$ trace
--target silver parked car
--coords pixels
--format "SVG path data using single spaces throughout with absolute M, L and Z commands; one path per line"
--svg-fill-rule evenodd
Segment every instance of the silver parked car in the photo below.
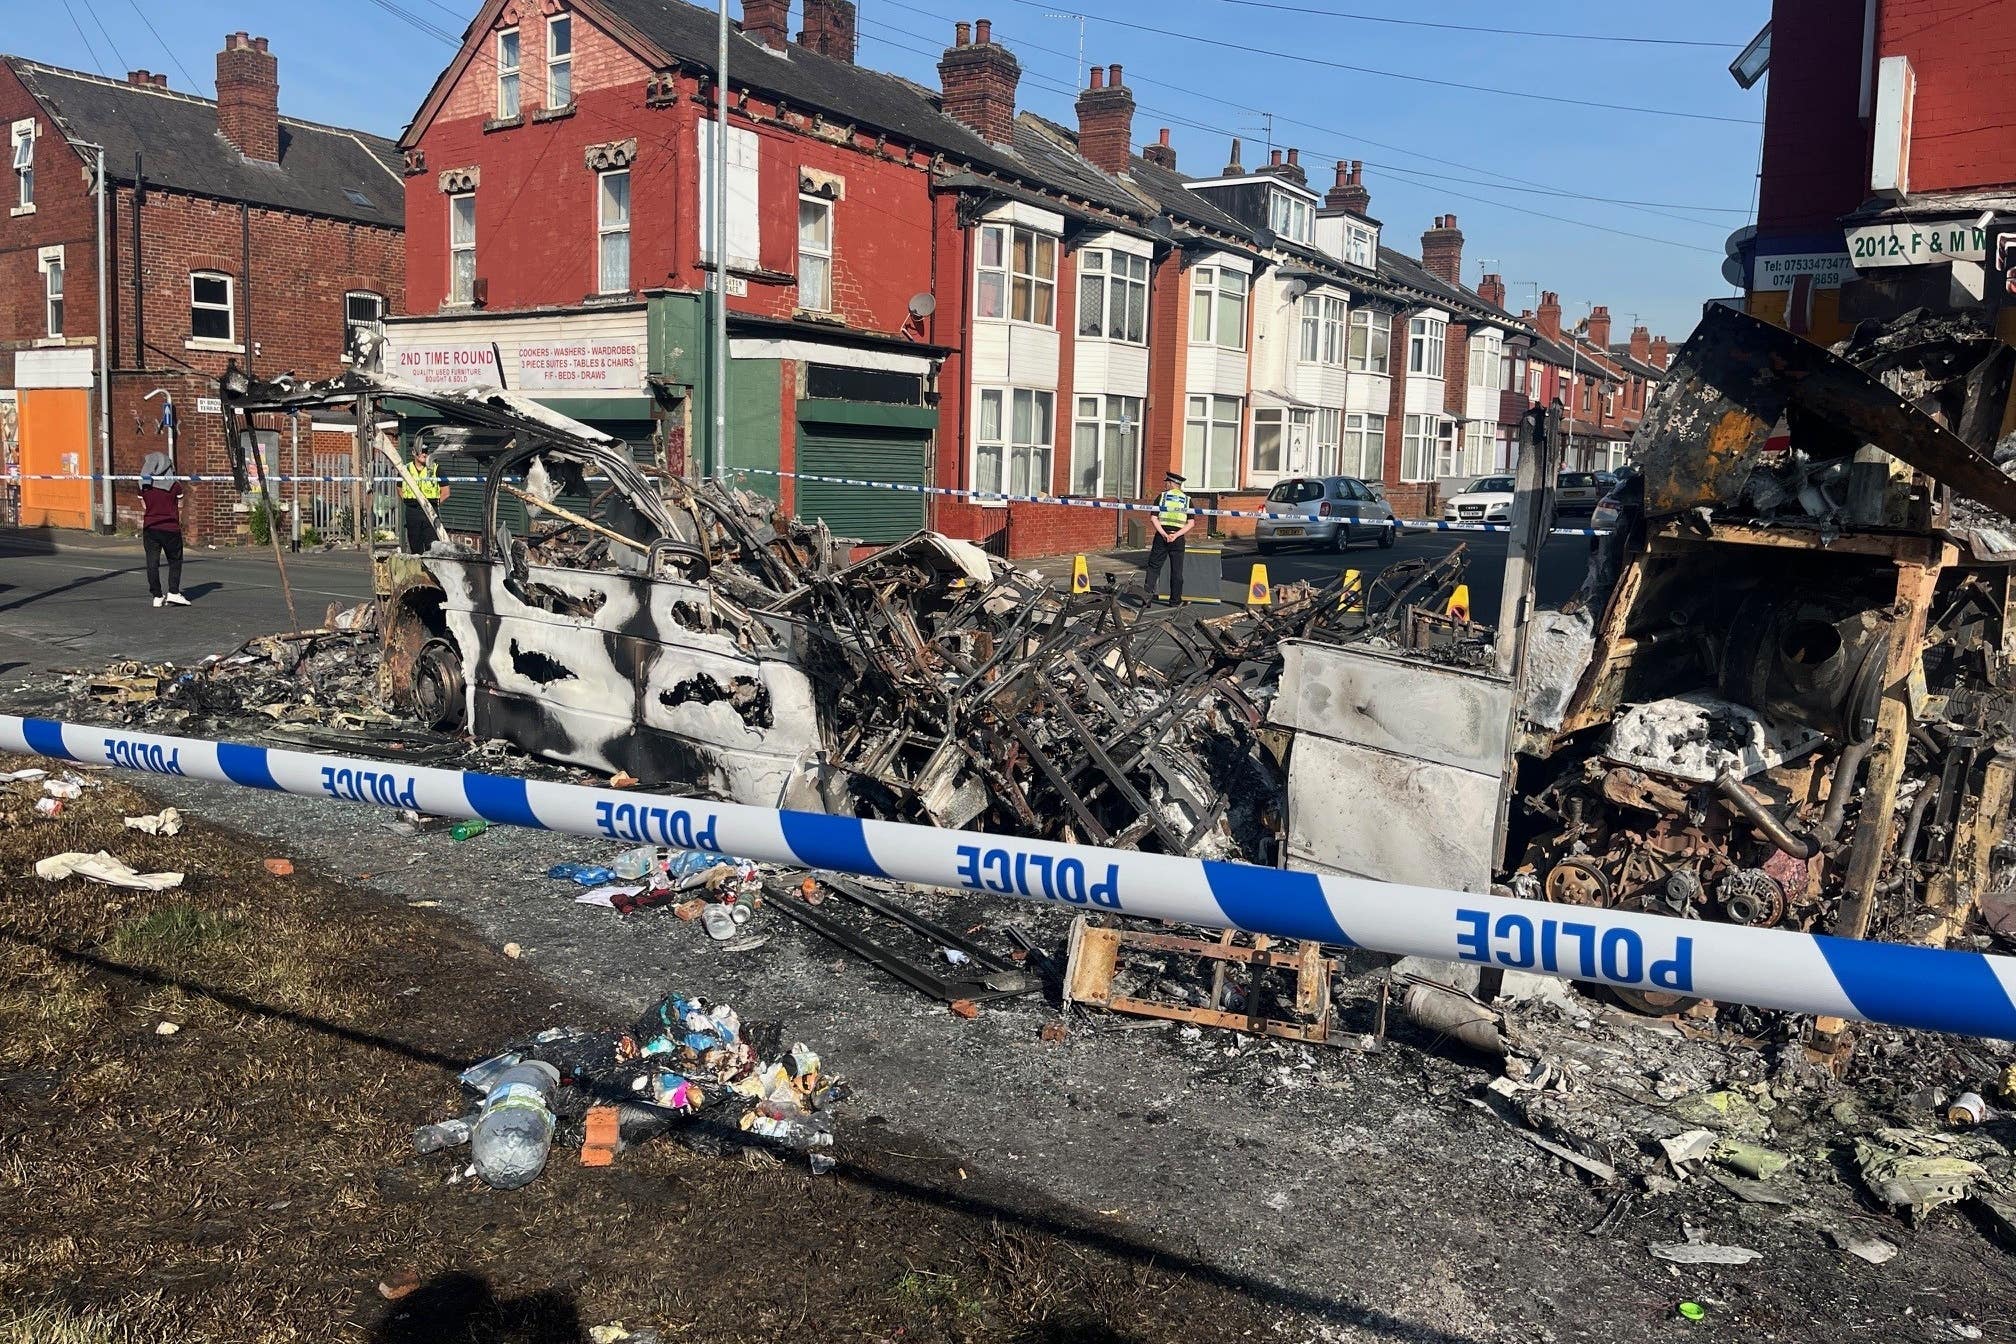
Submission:
M 1266 511 L 1275 514 L 1293 514 L 1295 518 L 1263 518 L 1256 522 L 1256 546 L 1265 555 L 1284 545 L 1311 545 L 1343 551 L 1355 541 L 1369 541 L 1388 548 L 1395 543 L 1397 529 L 1392 525 L 1393 513 L 1380 487 L 1349 476 L 1291 478 L 1277 483 L 1267 496 Z

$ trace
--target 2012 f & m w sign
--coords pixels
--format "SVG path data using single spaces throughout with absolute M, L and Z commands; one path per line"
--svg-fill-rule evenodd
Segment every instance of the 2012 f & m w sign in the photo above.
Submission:
M 1849 228 L 1846 233 L 1850 256 L 1857 269 L 1888 266 L 1922 265 L 1957 260 L 1980 262 L 1986 258 L 1986 230 L 1973 217 L 1935 221 L 1902 221 Z

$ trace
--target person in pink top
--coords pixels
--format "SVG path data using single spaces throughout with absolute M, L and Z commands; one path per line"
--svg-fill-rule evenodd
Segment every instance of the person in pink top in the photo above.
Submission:
M 172 463 L 166 453 L 150 453 L 143 462 L 139 492 L 143 507 L 142 535 L 146 558 L 148 582 L 154 608 L 166 605 L 186 606 L 190 603 L 180 590 L 183 555 L 183 537 L 179 511 L 186 489 L 173 470 Z M 168 583 L 164 594 L 159 566 L 165 556 L 168 568 Z

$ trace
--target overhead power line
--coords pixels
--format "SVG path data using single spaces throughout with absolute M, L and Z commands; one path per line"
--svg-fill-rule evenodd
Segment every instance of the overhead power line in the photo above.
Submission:
M 1525 29 L 1493 27 L 1349 12 L 1318 7 L 1273 3 L 1268 0 L 1221 0 L 1222 3 L 1345 20 L 1495 35 L 1540 39 L 1740 50 L 1744 43 L 1644 36 L 1584 33 L 1544 32 Z
M 1519 89 L 1509 89 L 1356 65 L 1299 53 L 1239 43 L 1128 21 L 1086 11 L 1086 18 L 1120 27 L 1218 48 L 1375 77 L 1484 94 L 1605 110 L 1692 120 L 1754 125 L 1755 119 L 1580 99 Z M 1043 0 L 1014 0 L 1019 4 L 1040 10 L 1045 7 Z
M 95 68 L 99 74 L 108 76 L 102 60 L 78 19 L 69 0 L 63 0 L 63 4 Z
M 165 41 L 154 27 L 137 0 L 127 0 L 129 5 L 143 24 L 153 36 L 171 62 L 188 82 L 192 90 L 200 94 L 204 87 L 181 61 L 173 49 Z
M 1698 204 L 1626 199 L 1574 190 L 1372 139 L 1362 135 L 1276 113 L 1273 120 L 1413 158 L 1484 175 L 1499 181 L 1488 182 L 1448 175 L 1450 181 L 1525 193 L 1550 195 L 1630 208 L 1672 219 L 1719 228 L 1723 225 L 1670 212 L 1687 211 L 1748 217 L 1749 211 L 1743 208 L 1703 206 Z M 1183 85 L 1136 74 L 1132 77 L 1135 82 L 1168 89 L 1241 111 L 1258 112 L 1248 105 Z M 1010 36 L 996 29 L 994 36 L 1018 50 L 1033 50 L 1076 61 L 1073 53 Z M 1222 128 L 1188 120 L 1185 115 L 1147 103 L 1137 103 L 1137 109 L 1169 117 L 1175 122 L 1219 134 Z M 1424 177 L 1440 177 L 1444 175 L 1364 158 L 1366 165 L 1384 170 L 1413 172 Z M 871 19 L 861 22 L 928 41 L 929 36 Z M 899 0 L 885 2 L 927 17 L 940 18 L 936 12 Z
M 120 67 L 127 70 L 131 69 L 104 24 L 91 0 L 82 0 L 87 13 L 92 17 L 94 23 L 106 41 Z

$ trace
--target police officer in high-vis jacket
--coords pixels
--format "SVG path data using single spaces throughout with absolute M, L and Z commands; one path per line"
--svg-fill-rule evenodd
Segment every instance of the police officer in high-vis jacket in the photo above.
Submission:
M 436 506 L 450 494 L 450 488 L 440 481 L 438 469 L 431 460 L 431 456 L 423 445 L 416 444 L 410 459 L 399 464 L 406 550 L 416 554 L 426 553 L 435 538 L 435 531 L 422 500 Z
M 1187 493 L 1183 490 L 1184 476 L 1172 470 L 1164 474 L 1165 488 L 1157 499 L 1153 524 L 1154 530 L 1146 573 L 1145 600 L 1153 603 L 1161 571 L 1166 562 L 1171 567 L 1169 606 L 1178 606 L 1182 603 L 1185 539 L 1194 526 Z

